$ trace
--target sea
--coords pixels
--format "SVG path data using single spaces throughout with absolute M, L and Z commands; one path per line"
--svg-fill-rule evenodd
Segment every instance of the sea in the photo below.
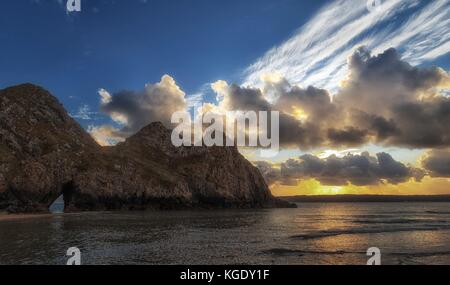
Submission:
M 450 264 L 450 203 L 430 203 L 406 202 L 402 203 L 299 203 L 297 209 L 232 210 L 208 211 L 101 212 L 66 214 L 57 213 L 52 215 L 0 219 L 0 264 L 15 265 L 65 265 L 70 257 L 66 255 L 69 248 L 79 248 L 81 264 L 106 265 L 365 265 L 371 256 L 366 255 L 369 248 L 379 248 L 381 264 L 390 265 Z

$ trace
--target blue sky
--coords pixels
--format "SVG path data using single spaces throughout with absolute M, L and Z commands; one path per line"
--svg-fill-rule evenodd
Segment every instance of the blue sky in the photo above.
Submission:
M 0 40 L 1 44 L 0 63 L 0 88 L 24 82 L 32 82 L 42 85 L 56 95 L 72 113 L 85 104 L 94 112 L 99 104 L 98 89 L 105 88 L 112 92 L 124 89 L 139 90 L 148 82 L 157 82 L 163 74 L 170 74 L 188 95 L 199 91 L 205 84 L 220 79 L 235 81 L 241 80 L 243 70 L 271 47 L 289 37 L 316 12 L 324 1 L 269 0 L 225 1 L 195 0 L 148 0 L 82 0 L 82 12 L 67 14 L 65 10 L 65 0 L 62 6 L 57 0 L 9 0 L 0 2 Z M 85 127 L 93 121 L 79 120 Z
M 113 93 L 123 90 L 141 90 L 145 84 L 158 82 L 163 74 L 171 75 L 188 96 L 201 92 L 205 101 L 213 101 L 216 95 L 209 89 L 209 84 L 219 79 L 249 85 L 258 85 L 259 78 L 266 73 L 280 73 L 292 83 L 303 85 L 312 85 L 334 91 L 346 73 L 346 59 L 358 45 L 366 45 L 375 52 L 380 53 L 392 46 L 403 52 L 406 60 L 416 65 L 438 65 L 449 71 L 450 34 L 448 30 L 450 16 L 448 0 L 423 1 L 386 0 L 382 9 L 374 12 L 367 11 L 365 0 L 332 1 L 258 0 L 82 0 L 82 12 L 68 14 L 65 9 L 65 0 L 6 0 L 0 2 L 0 88 L 24 82 L 30 82 L 42 85 L 58 97 L 72 114 L 83 111 L 77 119 L 83 126 L 103 124 L 110 121 L 108 117 L 97 113 L 100 100 L 97 92 L 101 87 Z

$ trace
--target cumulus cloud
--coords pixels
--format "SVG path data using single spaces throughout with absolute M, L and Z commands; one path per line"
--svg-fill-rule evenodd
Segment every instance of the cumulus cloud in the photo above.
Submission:
M 365 48 L 359 48 L 349 59 L 349 75 L 341 91 L 335 96 L 334 101 L 341 109 L 346 109 L 347 115 L 347 122 L 353 126 L 365 128 L 373 137 L 375 142 L 382 142 L 392 145 L 399 145 L 411 147 L 433 147 L 449 145 L 450 141 L 448 125 L 450 121 L 450 99 L 440 94 L 438 90 L 450 87 L 450 77 L 445 71 L 437 67 L 423 68 L 414 67 L 402 60 L 395 49 L 389 49 L 380 55 L 374 56 Z
M 268 184 L 273 184 L 281 180 L 281 172 L 280 168 L 275 167 L 274 165 L 266 161 L 258 161 L 253 163 L 255 164 L 255 165 L 259 170 L 265 179 Z
M 296 147 L 309 148 L 321 144 L 321 136 L 318 132 L 317 122 L 309 121 L 303 122 L 295 117 L 295 113 L 288 110 L 283 110 L 282 106 L 278 106 L 269 102 L 264 91 L 257 88 L 243 87 L 235 84 L 229 85 L 223 81 L 219 81 L 212 85 L 213 90 L 215 91 L 220 99 L 220 103 L 217 105 L 205 104 L 206 110 L 212 110 L 217 113 L 224 114 L 228 111 L 253 111 L 257 112 L 262 111 L 280 111 L 280 116 L 279 118 L 280 122 L 279 129 L 280 143 L 285 147 Z M 298 92 L 304 92 L 299 89 Z M 275 95 L 281 96 L 279 93 Z
M 347 78 L 344 82 L 344 87 L 338 94 L 336 101 L 345 104 L 354 104 L 355 108 L 369 113 L 380 114 L 388 114 L 393 106 L 405 103 L 414 102 L 435 95 L 435 88 L 443 87 L 450 87 L 450 79 L 445 71 L 437 67 L 423 68 L 414 67 L 402 59 L 396 50 L 391 48 L 378 55 L 372 55 L 370 51 L 364 47 L 359 47 L 348 59 L 349 73 Z
M 100 146 L 111 146 L 124 141 L 126 137 L 125 137 L 124 133 L 120 130 L 109 125 L 98 126 L 94 126 L 92 125 L 88 127 L 88 132 Z
M 210 111 L 224 115 L 227 111 L 280 111 L 280 143 L 282 147 L 306 150 L 325 147 L 341 149 L 360 146 L 370 143 L 386 146 L 402 146 L 414 148 L 425 148 L 446 147 L 450 146 L 450 99 L 442 90 L 450 88 L 450 78 L 447 72 L 437 67 L 415 67 L 404 61 L 395 49 L 389 49 L 375 56 L 366 47 L 359 47 L 348 59 L 348 73 L 339 92 L 332 94 L 326 90 L 310 86 L 305 88 L 293 84 L 278 74 L 269 74 L 261 78 L 263 84 L 261 88 L 242 86 L 221 81 L 212 84 L 211 88 L 217 93 L 218 104 L 207 103 L 201 107 L 200 114 Z M 112 94 L 102 88 L 99 92 L 101 99 L 101 110 L 107 114 L 121 126 L 121 137 L 129 136 L 151 122 L 160 121 L 169 126 L 172 112 L 186 110 L 190 105 L 183 91 L 170 76 L 164 75 L 159 83 L 146 85 L 143 91 L 124 91 Z
M 434 150 L 429 152 L 422 162 L 422 166 L 429 172 L 431 176 L 436 177 L 450 177 L 450 149 L 444 149 L 440 150 Z
M 422 68 L 414 67 L 402 60 L 396 49 L 389 49 L 378 55 L 373 55 L 366 47 L 360 47 L 348 59 L 349 73 L 340 91 L 333 96 L 326 90 L 313 87 L 304 88 L 291 84 L 284 78 L 277 76 L 262 77 L 263 87 L 259 88 L 231 85 L 221 81 L 214 84 L 213 88 L 221 99 L 218 107 L 230 110 L 280 110 L 280 139 L 282 145 L 304 149 L 319 147 L 351 147 L 363 145 L 367 143 L 378 143 L 389 145 L 423 148 L 449 146 L 450 136 L 448 126 L 450 122 L 450 99 L 439 91 L 450 86 L 450 77 L 445 71 L 437 67 Z
M 147 84 L 143 91 L 123 91 L 112 94 L 102 88 L 99 92 L 101 99 L 101 111 L 107 114 L 116 122 L 124 126 L 120 131 L 127 135 L 134 134 L 142 128 L 152 122 L 159 121 L 169 127 L 172 114 L 177 111 L 184 111 L 187 107 L 187 103 L 185 94 L 177 84 L 173 78 L 168 75 L 164 75 L 159 83 L 153 84 Z
M 419 169 L 405 165 L 395 160 L 388 153 L 378 153 L 375 157 L 366 152 L 359 155 L 350 154 L 343 157 L 332 156 L 322 159 L 316 156 L 310 155 L 304 155 L 296 159 L 291 159 L 281 164 L 278 168 L 266 162 L 255 163 L 270 184 L 292 185 L 296 185 L 298 181 L 310 179 L 315 179 L 324 185 L 335 186 L 339 186 L 346 185 L 350 183 L 357 186 L 375 185 L 384 183 L 397 184 L 406 182 L 413 178 L 419 181 L 424 177 L 424 172 Z
M 215 91 L 220 102 L 219 107 L 225 110 L 230 111 L 269 111 L 271 108 L 271 106 L 262 93 L 261 90 L 254 88 L 248 88 L 239 86 L 236 84 L 228 85 L 228 83 L 224 81 L 220 80 L 212 84 L 211 88 Z

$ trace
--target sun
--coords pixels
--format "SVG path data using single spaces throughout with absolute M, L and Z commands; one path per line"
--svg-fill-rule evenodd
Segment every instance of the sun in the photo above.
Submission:
M 316 195 L 337 195 L 342 194 L 346 191 L 344 191 L 344 187 L 338 186 L 330 186 L 320 185 L 315 192 Z

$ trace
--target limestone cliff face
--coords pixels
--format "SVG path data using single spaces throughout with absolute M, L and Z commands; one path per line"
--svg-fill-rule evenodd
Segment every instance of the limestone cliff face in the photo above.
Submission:
M 45 90 L 33 85 L 25 84 L 0 91 L 0 208 L 7 208 L 12 211 L 46 211 L 49 204 L 61 193 L 63 185 L 72 179 L 73 175 L 85 164 L 91 153 L 97 152 L 99 147 L 93 139 L 70 117 L 59 102 Z
M 292 206 L 273 197 L 259 171 L 239 154 L 235 147 L 173 147 L 170 138 L 171 133 L 160 123 L 153 123 L 115 147 L 100 147 L 67 113 L 57 99 L 42 88 L 29 84 L 22 85 L 0 90 L 0 209 L 6 209 L 12 212 L 31 212 L 48 211 L 48 207 L 59 195 L 64 194 L 67 211 L 136 209 L 185 208 L 195 207 L 204 208 L 283 207 Z

